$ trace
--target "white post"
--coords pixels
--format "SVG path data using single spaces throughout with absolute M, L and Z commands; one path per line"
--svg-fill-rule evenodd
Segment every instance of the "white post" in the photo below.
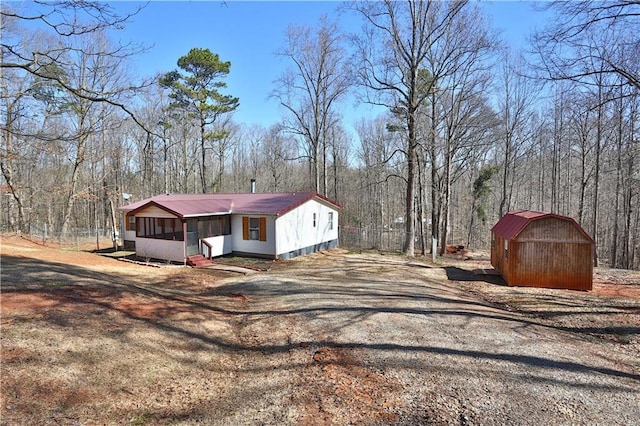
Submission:
M 432 262 L 434 262 L 434 264 L 436 260 L 437 244 L 437 239 L 434 237 L 432 237 L 432 245 L 431 249 L 432 255 Z

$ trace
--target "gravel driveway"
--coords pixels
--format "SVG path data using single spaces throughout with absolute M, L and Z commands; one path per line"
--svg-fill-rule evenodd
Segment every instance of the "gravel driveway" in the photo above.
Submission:
M 157 272 L 131 265 L 116 274 L 111 264 L 98 271 L 88 264 L 91 254 L 72 254 L 74 260 L 85 258 L 82 268 L 52 263 L 43 266 L 44 252 L 7 256 L 7 247 L 3 255 L 2 383 L 0 423 L 5 424 L 278 424 L 485 424 L 549 425 L 558 424 L 637 424 L 640 417 L 640 365 L 638 342 L 640 304 L 634 299 L 606 299 L 604 315 L 627 315 L 626 331 L 630 333 L 622 343 L 575 332 L 566 323 L 560 326 L 553 317 L 536 316 L 532 309 L 526 314 L 480 296 L 480 288 L 512 290 L 489 282 L 452 280 L 447 269 L 396 256 L 350 254 L 339 250 L 276 263 L 270 272 L 219 277 L 212 271 L 177 268 Z M 558 303 L 568 306 L 584 293 L 540 291 L 547 298 L 558 294 Z M 34 309 L 24 307 L 27 295 Z M 591 311 L 592 318 L 600 318 L 600 311 Z
M 529 317 L 491 306 L 450 282 L 444 269 L 396 258 L 373 255 L 335 255 L 318 262 L 311 258 L 287 265 L 286 272 L 253 277 L 227 284 L 227 290 L 248 296 L 247 313 L 242 316 L 241 340 L 268 353 L 286 353 L 281 362 L 304 366 L 303 386 L 294 386 L 300 394 L 294 399 L 298 406 L 304 401 L 302 414 L 311 422 L 323 417 L 328 423 L 369 422 L 412 424 L 636 424 L 640 418 L 640 362 L 636 353 L 616 352 L 615 348 L 572 333 L 536 323 Z

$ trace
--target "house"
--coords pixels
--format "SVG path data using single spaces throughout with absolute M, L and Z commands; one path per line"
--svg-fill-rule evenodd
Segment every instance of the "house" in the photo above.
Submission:
M 526 286 L 583 290 L 591 290 L 593 279 L 593 259 L 594 241 L 574 219 L 568 217 L 550 213 L 520 210 L 507 213 L 492 229 L 491 263 L 510 286 Z
M 232 253 L 260 257 L 284 259 L 321 250 L 338 247 L 338 221 L 340 205 L 316 193 L 310 192 L 298 193 L 180 194 L 160 195 L 121 207 L 125 215 L 123 235 L 125 246 L 135 245 L 136 254 L 140 257 L 187 263 L 188 258 L 201 254 L 208 259 Z

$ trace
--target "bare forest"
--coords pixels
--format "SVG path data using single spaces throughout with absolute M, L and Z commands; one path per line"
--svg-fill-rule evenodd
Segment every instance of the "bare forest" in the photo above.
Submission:
M 596 241 L 596 264 L 640 270 L 640 32 L 640 1 L 541 2 L 536 13 L 549 13 L 548 25 L 531 33 L 528 45 L 520 51 L 511 48 L 476 2 L 464 1 L 345 2 L 335 18 L 320 17 L 312 28 L 291 23 L 277 52 L 286 66 L 263 95 L 281 104 L 282 118 L 268 126 L 247 125 L 234 120 L 234 112 L 242 102 L 226 86 L 226 77 L 234 72 L 234 65 L 205 46 L 195 46 L 176 60 L 176 67 L 157 75 L 141 76 L 132 68 L 132 59 L 149 48 L 114 36 L 131 18 L 146 12 L 133 6 L 124 14 L 103 3 L 62 1 L 1 3 L 0 115 L 1 223 L 2 232 L 47 232 L 50 238 L 65 240 L 82 231 L 121 230 L 120 205 L 162 193 L 248 192 L 250 179 L 255 179 L 260 192 L 317 191 L 341 204 L 340 239 L 342 247 L 404 252 L 410 256 L 434 256 L 449 243 L 485 250 L 490 244 L 490 229 L 505 212 L 517 209 L 548 211 L 574 217 Z M 351 124 L 343 118 L 354 102 L 374 105 L 380 112 Z M 340 15 L 359 16 L 361 27 L 341 28 Z

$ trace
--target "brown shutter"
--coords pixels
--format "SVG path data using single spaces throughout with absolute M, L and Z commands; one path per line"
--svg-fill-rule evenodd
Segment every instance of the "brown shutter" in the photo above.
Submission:
M 266 229 L 266 218 L 262 217 L 259 220 L 259 240 L 261 241 L 265 241 L 267 240 Z
M 245 216 L 242 218 L 243 236 L 243 240 L 248 240 L 249 238 L 249 218 Z
M 125 229 L 128 231 L 130 231 L 130 221 L 128 213 L 126 216 L 125 214 Z

